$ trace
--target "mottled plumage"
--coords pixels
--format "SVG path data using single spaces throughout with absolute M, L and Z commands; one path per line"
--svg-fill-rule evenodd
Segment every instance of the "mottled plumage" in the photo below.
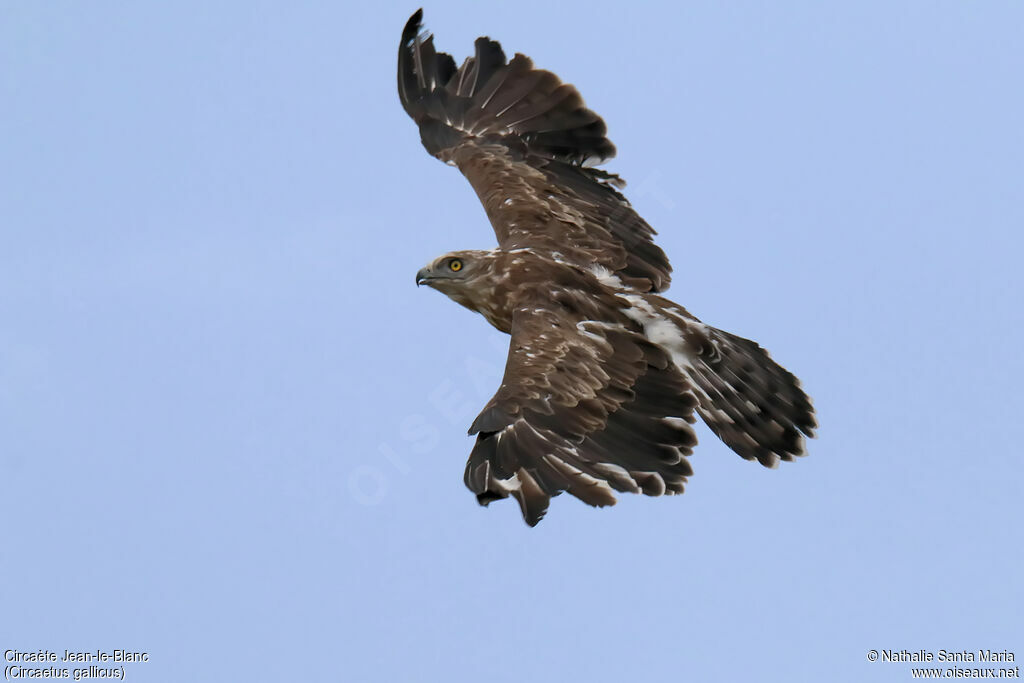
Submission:
M 465 470 L 465 481 L 482 505 L 512 495 L 519 503 L 525 522 L 534 526 L 546 513 L 551 497 L 565 491 L 593 506 L 614 505 L 614 491 L 657 495 L 682 493 L 691 469 L 687 459 L 697 441 L 691 425 L 698 414 L 735 453 L 769 467 L 804 454 L 804 436 L 813 436 L 814 412 L 798 381 L 755 343 L 704 324 L 681 307 L 658 294 L 669 286 L 671 268 L 663 251 L 652 241 L 655 233 L 618 191 L 625 185 L 618 177 L 590 166 L 615 156 L 602 119 L 586 108 L 577 90 L 518 54 L 509 62 L 496 41 L 477 38 L 475 54 L 457 68 L 451 56 L 435 51 L 432 37 L 421 32 L 420 10 L 407 23 L 399 49 L 398 84 L 402 105 L 419 127 L 422 143 L 431 154 L 461 170 L 484 205 L 499 242 L 495 250 L 451 252 L 417 273 L 417 284 L 427 284 L 486 318 L 495 328 L 512 335 L 503 382 L 469 429 L 477 438 Z

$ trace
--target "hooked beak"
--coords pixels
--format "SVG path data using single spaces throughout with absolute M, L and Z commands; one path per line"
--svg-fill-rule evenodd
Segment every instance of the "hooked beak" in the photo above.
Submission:
M 419 286 L 423 284 L 428 284 L 428 282 L 435 278 L 431 277 L 429 268 L 422 268 L 417 272 L 416 277 L 416 285 Z

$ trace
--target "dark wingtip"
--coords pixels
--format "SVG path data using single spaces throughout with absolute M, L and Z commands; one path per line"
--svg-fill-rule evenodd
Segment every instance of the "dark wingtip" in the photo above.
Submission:
M 503 496 L 497 493 L 487 490 L 476 495 L 476 498 L 479 505 L 487 508 L 491 502 L 502 499 L 508 496 Z
M 403 30 L 403 45 L 407 44 L 420 31 L 422 22 L 423 12 L 422 8 L 418 8 L 412 15 L 407 22 Z
M 409 19 L 404 27 L 398 53 L 398 86 L 400 101 L 408 113 L 412 116 L 411 104 L 418 89 L 418 80 L 414 70 L 414 66 L 417 36 L 422 31 L 422 8 L 416 11 Z

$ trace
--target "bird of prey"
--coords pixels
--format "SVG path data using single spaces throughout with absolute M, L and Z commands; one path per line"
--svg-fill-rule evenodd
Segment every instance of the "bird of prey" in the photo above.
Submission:
M 465 470 L 464 481 L 482 506 L 511 496 L 518 501 L 525 522 L 533 527 L 544 517 L 552 497 L 564 491 L 592 506 L 613 505 L 616 491 L 658 495 L 682 493 L 692 470 L 687 458 L 695 445 L 695 413 L 736 454 L 770 468 L 804 454 L 804 436 L 813 437 L 814 409 L 795 376 L 773 361 L 757 343 L 707 325 L 661 294 L 669 286 L 671 268 L 664 252 L 652 241 L 655 233 L 620 193 L 625 183 L 617 176 L 594 167 L 616 154 L 601 117 L 586 108 L 578 90 L 518 53 L 509 61 L 498 43 L 484 36 L 475 41 L 475 53 L 458 67 L 450 55 L 435 51 L 432 36 L 422 29 L 422 9 L 406 23 L 399 46 L 397 83 L 402 106 L 417 125 L 426 151 L 463 172 L 483 204 L 498 241 L 496 249 L 456 251 L 442 255 L 416 274 L 416 285 L 428 285 L 475 312 L 511 338 L 502 385 L 469 428 L 476 439 Z

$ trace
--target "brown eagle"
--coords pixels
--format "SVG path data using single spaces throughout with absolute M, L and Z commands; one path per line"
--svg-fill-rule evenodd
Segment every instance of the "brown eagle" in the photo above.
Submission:
M 534 526 L 544 517 L 552 497 L 564 491 L 595 507 L 615 504 L 614 491 L 658 495 L 682 493 L 692 470 L 687 458 L 695 445 L 694 412 L 737 454 L 771 468 L 804 454 L 804 436 L 812 436 L 816 425 L 812 405 L 796 377 L 773 361 L 756 343 L 709 326 L 658 293 L 669 287 L 671 267 L 664 252 L 652 241 L 655 233 L 619 192 L 625 183 L 617 176 L 593 167 L 616 154 L 601 118 L 586 107 L 576 89 L 517 53 L 509 62 L 498 43 L 483 36 L 475 41 L 475 54 L 457 68 L 451 56 L 435 51 L 432 36 L 422 31 L 422 9 L 405 24 L 398 55 L 398 89 L 403 108 L 417 124 L 427 152 L 462 171 L 481 200 L 500 245 L 489 251 L 457 251 L 442 255 L 416 274 L 416 282 L 437 289 L 512 337 L 501 387 L 469 428 L 477 438 L 465 469 L 465 483 L 482 505 L 511 496 L 517 500 L 526 523 Z

